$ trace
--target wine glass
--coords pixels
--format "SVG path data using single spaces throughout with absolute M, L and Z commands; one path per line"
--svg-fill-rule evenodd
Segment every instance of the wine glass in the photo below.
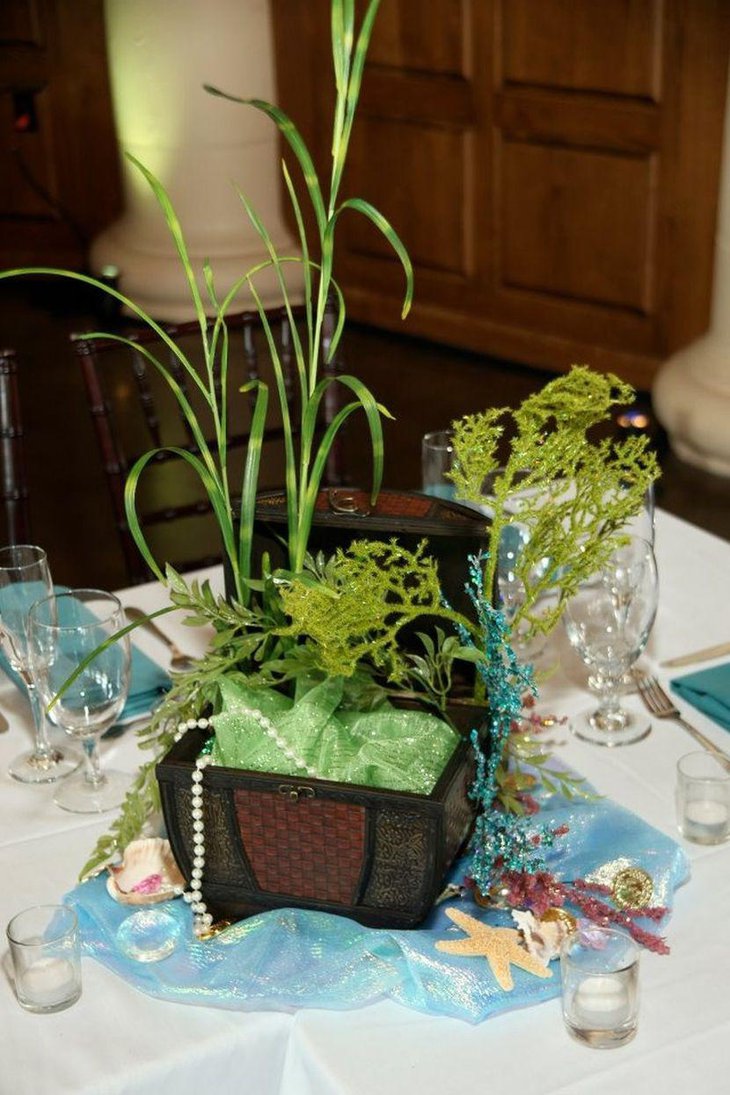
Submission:
M 454 452 L 453 441 L 453 429 L 445 429 L 427 432 L 422 439 L 422 489 L 425 494 L 450 500 L 455 499 L 455 488 L 448 476 L 453 467 Z
M 654 548 L 655 540 L 655 498 L 654 485 L 650 484 L 644 492 L 641 507 L 637 513 L 626 521 L 621 530 L 624 534 L 628 534 L 639 537 L 646 541 Z M 621 681 L 621 688 L 624 693 L 632 693 L 636 691 L 636 685 L 631 673 L 627 671 Z M 598 672 L 589 675 L 588 684 L 592 691 L 600 694 L 601 684 Z
M 48 708 L 50 718 L 83 745 L 85 761 L 83 772 L 65 782 L 53 798 L 56 804 L 70 812 L 95 813 L 111 809 L 121 803 L 133 777 L 125 773 L 100 769 L 98 742 L 100 735 L 118 719 L 127 697 L 130 675 L 130 648 L 128 636 L 118 636 L 125 624 L 122 605 L 115 595 L 96 590 L 82 589 L 58 594 L 36 602 L 30 611 L 29 626 L 31 661 L 39 689 Z
M 502 611 L 510 628 L 510 641 L 521 662 L 529 664 L 538 664 L 548 642 L 548 633 L 535 626 L 536 622 L 552 613 L 557 606 L 560 593 L 557 575 L 550 576 L 551 564 L 548 558 L 541 559 L 525 573 L 525 568 L 521 566 L 521 555 L 529 541 L 529 529 L 515 521 L 503 527 L 498 548 L 495 580 L 497 596 L 496 602 Z M 529 596 L 530 604 L 530 620 L 516 618 Z
M 621 706 L 622 684 L 623 678 L 645 647 L 657 611 L 658 589 L 657 569 L 652 546 L 640 537 L 629 536 L 626 543 L 617 548 L 604 566 L 583 584 L 567 604 L 563 618 L 569 642 L 592 672 L 594 680 L 593 686 L 599 696 L 598 708 L 583 714 L 571 722 L 571 728 L 578 737 L 605 746 L 625 745 L 640 740 L 649 733 L 651 725 L 647 718 L 638 716 Z
M 79 766 L 81 759 L 72 749 L 62 749 L 50 744 L 43 706 L 30 667 L 27 626 L 29 610 L 35 601 L 52 593 L 53 587 L 46 554 L 40 547 L 32 545 L 14 545 L 0 548 L 0 646 L 12 670 L 22 678 L 30 702 L 34 724 L 34 747 L 12 760 L 8 770 L 10 775 L 18 781 L 26 783 L 44 783 L 53 782 L 69 774 Z
M 559 573 L 555 571 L 548 557 L 538 558 L 529 568 L 525 566 L 524 553 L 531 541 L 532 534 L 531 525 L 521 518 L 520 514 L 525 501 L 538 502 L 540 509 L 566 494 L 568 489 L 558 482 L 548 485 L 530 485 L 531 473 L 526 470 L 513 475 L 510 493 L 503 510 L 513 518 L 503 526 L 498 544 L 495 577 L 495 603 L 500 607 L 511 630 L 510 641 L 521 661 L 528 663 L 538 663 L 548 641 L 548 633 L 534 626 L 537 621 L 553 612 L 559 600 Z M 483 486 L 485 501 L 481 511 L 491 518 L 496 485 L 507 469 L 500 466 L 486 476 Z M 530 619 L 515 620 L 528 598 L 531 604 Z
M 647 488 L 643 495 L 642 506 L 639 512 L 633 517 L 628 520 L 625 526 L 625 531 L 641 538 L 648 542 L 653 548 L 655 543 L 655 497 L 654 484 L 652 483 Z

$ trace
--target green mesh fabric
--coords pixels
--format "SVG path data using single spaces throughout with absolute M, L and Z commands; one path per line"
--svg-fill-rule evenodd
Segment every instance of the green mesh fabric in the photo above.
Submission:
M 243 677 L 224 679 L 221 683 L 222 711 L 212 719 L 215 731 L 214 763 L 230 767 L 295 776 L 305 773 L 299 761 L 313 769 L 318 778 L 423 794 L 431 792 L 459 740 L 455 732 L 438 717 L 423 711 L 397 709 L 386 704 L 371 712 L 340 711 L 343 689 L 341 678 L 330 678 L 309 688 L 300 687 L 293 700 L 271 690 L 250 688 Z M 265 732 L 250 711 L 259 712 L 274 725 L 279 742 Z M 298 760 L 293 763 L 284 753 L 287 746 Z

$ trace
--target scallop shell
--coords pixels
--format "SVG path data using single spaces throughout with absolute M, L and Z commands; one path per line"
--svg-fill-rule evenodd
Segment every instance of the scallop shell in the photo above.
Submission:
M 146 838 L 130 842 L 125 849 L 121 864 L 108 866 L 107 890 L 111 897 L 120 903 L 130 905 L 144 905 L 162 902 L 178 896 L 184 891 L 185 881 L 174 858 L 169 842 L 162 838 Z

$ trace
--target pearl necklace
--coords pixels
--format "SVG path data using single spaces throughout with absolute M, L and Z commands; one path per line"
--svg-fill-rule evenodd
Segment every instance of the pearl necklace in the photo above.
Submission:
M 193 827 L 193 864 L 190 882 L 190 889 L 183 893 L 183 900 L 190 905 L 193 913 L 193 932 L 199 940 L 209 933 L 213 923 L 213 918 L 202 898 L 202 879 L 205 862 L 205 844 L 202 789 L 203 771 L 213 760 L 211 754 L 197 756 L 192 776 L 192 793 L 191 811 Z M 175 737 L 177 743 L 189 729 L 207 729 L 210 723 L 207 718 L 185 720 L 178 725 Z
M 193 932 L 199 940 L 210 936 L 214 918 L 209 912 L 202 896 L 202 881 L 205 864 L 205 841 L 202 784 L 204 769 L 213 762 L 211 753 L 197 756 L 192 776 L 191 799 L 191 812 L 193 828 L 193 864 L 189 889 L 183 893 L 183 900 L 190 905 L 193 913 Z M 288 760 L 312 778 L 317 778 L 316 770 L 295 754 L 286 741 L 278 732 L 274 724 L 260 710 L 243 707 L 239 709 L 239 713 L 256 721 L 267 736 L 273 740 Z M 178 742 L 187 731 L 198 728 L 204 730 L 211 725 L 207 718 L 191 719 L 179 723 L 174 739 Z

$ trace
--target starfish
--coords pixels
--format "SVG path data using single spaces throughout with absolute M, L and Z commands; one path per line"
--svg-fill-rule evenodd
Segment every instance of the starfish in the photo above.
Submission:
M 436 948 L 447 953 L 468 956 L 485 956 L 497 981 L 504 991 L 511 991 L 514 985 L 510 967 L 511 963 L 538 977 L 545 978 L 552 977 L 552 971 L 534 957 L 521 945 L 519 932 L 509 928 L 494 928 L 457 909 L 447 908 L 445 913 L 466 933 L 468 937 L 455 940 L 441 940 L 436 943 Z

